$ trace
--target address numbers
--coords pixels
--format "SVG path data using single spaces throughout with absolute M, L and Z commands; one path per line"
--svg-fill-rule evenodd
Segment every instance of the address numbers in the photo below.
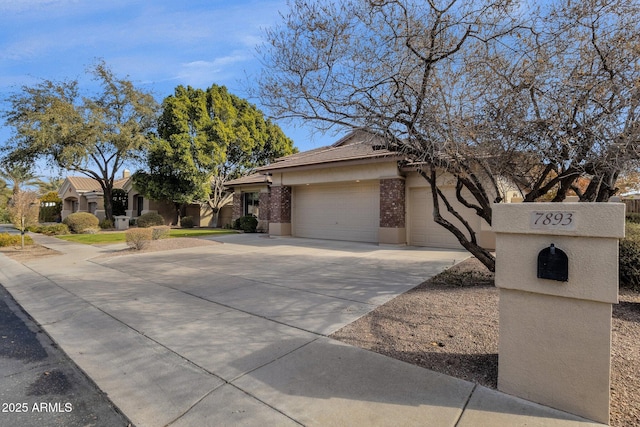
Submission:
M 535 211 L 531 213 L 530 222 L 530 228 L 533 229 L 569 230 L 575 230 L 576 226 L 576 216 L 574 211 Z

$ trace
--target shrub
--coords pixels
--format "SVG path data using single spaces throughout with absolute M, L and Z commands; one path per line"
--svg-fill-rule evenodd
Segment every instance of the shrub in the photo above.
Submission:
M 141 250 L 148 246 L 152 238 L 152 230 L 148 228 L 140 229 L 142 228 L 128 229 L 125 235 L 126 235 L 126 242 L 128 246 L 136 250 Z
M 157 240 L 161 239 L 168 238 L 170 234 L 170 226 L 166 226 L 162 225 L 164 226 L 157 226 L 151 227 L 152 237 L 151 235 L 152 240 Z
M 186 216 L 181 218 L 181 227 L 184 228 L 194 228 L 195 222 L 192 216 Z
M 640 225 L 633 222 L 627 221 L 626 226 L 626 237 L 619 242 L 619 283 L 621 288 L 627 288 L 635 291 L 640 292 Z
M 99 222 L 99 225 L 100 229 L 113 229 L 114 227 L 113 221 L 105 218 Z
M 136 222 L 138 227 L 145 228 L 164 225 L 164 218 L 160 214 L 153 212 L 148 212 L 138 217 Z
M 21 245 L 21 237 L 20 235 L 4 233 L 0 233 L 0 247 L 12 246 L 16 246 Z M 31 237 L 25 235 L 24 238 L 25 245 L 30 245 L 34 243 Z
M 40 203 L 39 220 L 42 222 L 55 222 L 60 221 L 60 217 L 62 209 L 62 201 L 59 197 L 56 191 L 52 191 L 40 197 Z
M 640 224 L 640 213 L 631 212 L 627 212 L 629 213 L 626 213 L 626 220 L 629 222 L 633 223 Z
M 63 223 L 66 224 L 73 233 L 84 233 L 86 229 L 94 228 L 93 229 L 98 228 L 99 222 L 98 218 L 94 215 L 90 213 L 86 212 L 77 212 L 71 214 L 66 217 Z
M 241 230 L 247 233 L 255 233 L 257 228 L 258 221 L 256 217 L 252 215 L 248 215 L 239 218 L 235 220 L 234 225 L 234 229 Z
M 32 231 L 49 236 L 64 235 L 70 234 L 69 227 L 65 224 L 57 224 L 53 225 L 44 225 L 38 227 Z

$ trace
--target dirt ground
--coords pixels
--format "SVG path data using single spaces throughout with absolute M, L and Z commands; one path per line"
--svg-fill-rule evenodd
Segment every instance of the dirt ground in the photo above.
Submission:
M 36 244 L 26 245 L 23 250 L 20 246 L 14 246 L 0 247 L 0 253 L 2 253 L 10 258 L 20 262 L 24 262 L 37 257 L 51 256 L 56 255 L 60 255 L 60 253 L 56 251 Z
M 497 387 L 498 362 L 498 292 L 493 283 L 493 278 L 478 261 L 472 258 L 452 268 L 381 306 L 363 317 L 334 333 L 331 337 L 338 340 L 442 373 L 493 388 Z M 611 425 L 623 427 L 640 425 L 640 308 L 640 294 L 621 289 L 619 304 L 613 306 L 612 366 L 611 385 Z
M 335 339 L 432 370 L 493 388 L 497 387 L 498 363 L 498 293 L 492 277 L 476 259 L 471 258 L 399 296 L 331 335 Z M 611 425 L 616 427 L 640 425 L 640 298 L 640 294 L 622 289 L 620 293 L 620 303 L 613 306 L 611 398 Z M 1 252 L 18 261 L 25 261 L 38 256 L 51 256 L 59 253 L 38 245 L 24 247 L 0 248 Z M 206 240 L 190 238 L 177 238 L 157 241 L 143 251 L 156 251 L 192 247 L 218 243 Z M 121 256 L 139 252 L 127 249 L 100 256 Z

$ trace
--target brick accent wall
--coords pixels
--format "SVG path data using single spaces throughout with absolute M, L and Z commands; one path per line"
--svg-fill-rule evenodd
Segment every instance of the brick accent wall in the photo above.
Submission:
M 270 194 L 266 192 L 260 192 L 259 197 L 259 204 L 258 219 L 262 221 L 262 220 L 267 221 L 270 219 Z
M 291 187 L 287 186 L 272 186 L 271 190 L 269 210 L 271 223 L 291 223 Z
M 405 179 L 393 178 L 391 179 L 380 179 L 380 227 L 387 228 L 405 228 Z
M 233 194 L 233 204 L 232 217 L 232 221 L 234 221 L 242 216 L 243 216 L 243 211 L 242 194 L 239 192 L 237 192 Z

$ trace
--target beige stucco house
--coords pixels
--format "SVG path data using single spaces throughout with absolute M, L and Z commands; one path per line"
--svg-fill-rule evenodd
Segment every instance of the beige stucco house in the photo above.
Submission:
M 63 202 L 62 219 L 74 212 L 88 212 L 94 214 L 101 220 L 105 218 L 103 192 L 97 180 L 86 177 L 67 177 L 63 183 L 58 193 Z M 152 200 L 142 195 L 133 187 L 133 183 L 128 171 L 124 171 L 122 178 L 114 181 L 114 188 L 122 189 L 127 192 L 128 200 L 128 208 L 125 215 L 134 219 L 145 213 L 156 212 L 163 216 L 167 225 L 176 224 L 175 209 L 171 202 Z M 232 209 L 231 205 L 222 208 L 218 219 L 218 224 L 213 224 L 214 212 L 206 205 L 192 204 L 186 207 L 186 216 L 193 216 L 196 226 L 205 227 L 220 227 L 230 223 Z
M 227 185 L 234 190 L 233 219 L 251 213 L 258 217 L 260 229 L 274 235 L 289 235 L 301 237 L 449 248 L 462 248 L 452 234 L 433 221 L 431 192 L 428 184 L 412 167 L 403 167 L 403 157 L 385 149 L 380 140 L 363 131 L 357 131 L 349 134 L 332 145 L 298 153 L 278 159 L 271 164 L 258 169 L 255 174 L 231 181 Z M 458 203 L 455 197 L 455 179 L 444 175 L 441 184 L 444 193 L 478 234 L 479 244 L 491 250 L 495 245 L 495 239 L 489 225 L 471 210 Z M 446 211 L 442 214 L 447 220 L 460 225 L 457 219 Z
M 101 220 L 105 218 L 103 195 L 103 191 L 98 181 L 92 178 L 75 176 L 66 178 L 58 191 L 58 195 L 62 201 L 62 209 L 61 216 L 63 220 L 71 213 L 80 212 L 88 212 L 94 214 Z M 130 178 L 124 177 L 114 181 L 114 188 L 122 189 L 125 184 Z

